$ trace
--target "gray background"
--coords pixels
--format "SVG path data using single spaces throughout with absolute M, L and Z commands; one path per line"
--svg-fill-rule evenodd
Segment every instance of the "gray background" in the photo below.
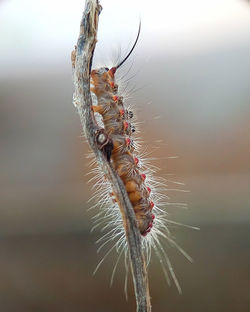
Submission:
M 168 251 L 184 294 L 178 295 L 176 288 L 167 286 L 157 259 L 153 258 L 149 270 L 153 311 L 250 311 L 249 269 L 250 175 L 249 152 L 250 126 L 249 122 L 250 108 L 249 80 L 250 76 L 250 8 L 245 1 L 194 1 L 159 2 L 155 11 L 149 4 L 139 2 L 101 1 L 104 9 L 101 15 L 99 38 L 94 65 L 110 66 L 120 53 L 124 56 L 135 39 L 140 13 L 142 21 L 142 35 L 133 55 L 121 71 L 122 76 L 133 65 L 131 70 L 123 80 L 131 78 L 127 90 L 132 90 L 127 103 L 134 105 L 139 124 L 140 134 L 152 156 L 158 159 L 153 163 L 160 167 L 159 176 L 166 177 L 170 189 L 176 188 L 191 192 L 169 191 L 170 201 L 188 203 L 189 210 L 166 206 L 173 220 L 201 227 L 199 232 L 183 228 L 172 228 L 173 233 L 180 244 L 195 260 L 191 265 L 173 249 Z M 79 118 L 72 104 L 72 87 L 70 55 L 78 34 L 78 27 L 83 6 L 83 2 L 6 0 L 0 2 L 0 146 L 0 311 L 135 311 L 131 279 L 129 283 L 129 299 L 127 303 L 123 292 L 124 270 L 122 262 L 111 289 L 109 283 L 116 254 L 110 255 L 94 278 L 91 274 L 104 254 L 96 254 L 96 240 L 101 234 L 97 231 L 90 234 L 92 213 L 86 210 L 91 206 L 87 202 L 93 192 L 86 176 L 89 171 L 86 155 L 89 150 L 82 136 Z M 177 186 L 173 181 L 185 183 Z

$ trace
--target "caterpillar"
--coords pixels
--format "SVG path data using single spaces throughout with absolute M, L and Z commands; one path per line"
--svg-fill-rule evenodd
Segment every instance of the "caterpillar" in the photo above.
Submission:
M 155 216 L 152 212 L 154 204 L 150 197 L 151 188 L 145 184 L 146 177 L 145 173 L 140 172 L 139 167 L 139 159 L 134 154 L 135 149 L 131 136 L 135 129 L 130 120 L 133 116 L 133 112 L 129 111 L 125 108 L 122 96 L 118 95 L 118 86 L 115 82 L 115 75 L 116 71 L 126 60 L 132 52 L 138 40 L 140 32 L 140 26 L 137 38 L 131 50 L 126 58 L 121 63 L 114 67 L 110 68 L 102 68 L 91 71 L 91 80 L 92 86 L 91 91 L 97 96 L 97 105 L 92 107 L 93 111 L 98 113 L 102 116 L 102 120 L 104 125 L 104 129 L 112 143 L 112 151 L 109 152 L 108 159 L 112 161 L 113 166 L 123 182 L 134 210 L 138 227 L 142 235 L 146 236 L 151 230 Z M 102 132 L 101 141 L 103 136 Z
M 180 225 L 177 222 L 171 221 L 167 218 L 167 213 L 163 206 L 165 205 L 168 198 L 165 192 L 166 187 L 164 179 L 157 178 L 152 178 L 156 168 L 150 168 L 146 160 L 139 156 L 139 149 L 133 136 L 136 129 L 133 121 L 134 117 L 134 112 L 125 104 L 125 100 L 119 91 L 119 87 L 116 81 L 116 72 L 122 66 L 132 53 L 138 41 L 141 28 L 141 22 L 135 42 L 126 57 L 117 65 L 110 68 L 106 67 L 102 67 L 92 70 L 90 76 L 92 99 L 93 104 L 92 108 L 97 122 L 100 126 L 100 130 L 96 134 L 96 141 L 123 182 L 134 211 L 138 228 L 142 236 L 142 247 L 147 259 L 148 264 L 153 250 L 159 260 L 166 278 L 169 283 L 169 272 L 172 277 L 180 293 L 181 289 L 172 267 L 170 260 L 164 248 L 165 244 L 176 247 L 188 260 L 193 261 L 190 257 L 174 240 L 169 230 L 169 224 Z M 126 237 L 123 225 L 123 217 L 120 211 L 116 196 L 109 183 L 99 168 L 93 170 L 95 179 L 97 180 L 93 187 L 96 193 L 94 197 L 98 199 L 94 207 L 99 206 L 100 210 L 94 218 L 94 225 L 93 229 L 102 226 L 102 230 L 107 232 L 97 241 L 102 244 L 97 251 L 99 251 L 109 243 L 115 242 L 98 265 L 95 271 L 96 272 L 107 256 L 115 249 L 119 255 L 112 274 L 111 281 L 113 279 L 117 266 L 122 254 L 124 253 L 126 271 L 128 271 L 128 261 Z M 91 162 L 94 164 L 95 160 Z

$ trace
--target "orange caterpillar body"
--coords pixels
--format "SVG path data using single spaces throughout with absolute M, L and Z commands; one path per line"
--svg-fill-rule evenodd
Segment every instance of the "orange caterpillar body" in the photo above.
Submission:
M 111 156 L 111 163 L 122 180 L 124 184 L 135 213 L 137 224 L 141 234 L 144 236 L 151 230 L 155 216 L 152 212 L 154 205 L 150 198 L 151 189 L 145 184 L 146 175 L 140 172 L 138 164 L 139 162 L 138 158 L 133 154 L 135 150 L 131 136 L 135 130 L 129 121 L 133 117 L 133 113 L 124 107 L 123 98 L 118 95 L 118 87 L 115 82 L 115 74 L 117 67 L 109 68 L 101 68 L 97 70 L 92 70 L 91 75 L 91 82 L 92 86 L 91 91 L 97 96 L 97 105 L 92 107 L 93 111 L 101 114 L 105 132 L 109 137 L 113 145 Z
M 170 226 L 181 225 L 191 227 L 174 221 L 169 220 L 166 205 L 186 207 L 185 203 L 171 203 L 166 193 L 168 181 L 163 178 L 153 176 L 158 168 L 150 164 L 149 159 L 145 158 L 146 153 L 141 153 L 140 162 L 138 158 L 139 147 L 133 140 L 132 135 L 135 129 L 131 122 L 134 113 L 124 106 L 123 97 L 118 92 L 118 86 L 115 81 L 115 73 L 129 57 L 134 49 L 139 38 L 141 24 L 139 28 L 136 40 L 130 51 L 124 59 L 112 68 L 102 67 L 92 70 L 90 76 L 92 103 L 93 118 L 96 123 L 94 128 L 95 134 L 95 142 L 102 153 L 121 179 L 123 183 L 134 211 L 138 228 L 142 236 L 146 236 L 141 241 L 142 251 L 145 255 L 146 263 L 150 263 L 151 254 L 155 254 L 159 261 L 168 284 L 170 283 L 169 274 L 171 276 L 181 294 L 181 289 L 168 256 L 167 248 L 174 247 L 190 261 L 192 261 L 191 257 L 177 244 L 170 231 Z M 112 184 L 105 175 L 101 167 L 94 167 L 91 172 L 95 175 L 90 180 L 95 182 L 93 186 L 95 193 L 92 199 L 98 199 L 92 208 L 99 207 L 98 213 L 93 217 L 93 229 L 101 227 L 102 235 L 97 241 L 100 246 L 97 252 L 111 244 L 111 246 L 97 266 L 94 272 L 95 273 L 109 254 L 114 251 L 119 254 L 112 273 L 111 280 L 112 284 L 118 264 L 123 254 L 126 273 L 124 289 L 127 297 L 127 284 L 130 258 L 126 235 L 126 222 L 116 194 L 112 188 Z M 93 152 L 93 159 L 89 165 L 96 165 L 96 159 Z M 77 96 L 74 101 L 78 101 Z M 150 183 L 150 187 L 146 184 Z

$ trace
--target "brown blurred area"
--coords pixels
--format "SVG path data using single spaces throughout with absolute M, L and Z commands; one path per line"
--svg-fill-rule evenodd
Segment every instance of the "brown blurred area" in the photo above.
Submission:
M 159 175 L 168 180 L 170 202 L 187 202 L 189 210 L 171 206 L 166 207 L 172 220 L 200 227 L 200 232 L 176 226 L 172 231 L 178 242 L 195 260 L 191 265 L 175 250 L 169 249 L 169 255 L 184 293 L 180 296 L 174 286 L 168 287 L 157 259 L 153 257 L 149 272 L 153 311 L 232 312 L 237 311 L 246 312 L 250 310 L 250 232 L 249 228 L 250 222 L 250 143 L 250 93 L 249 89 L 250 73 L 250 40 L 234 43 L 229 40 L 219 46 L 193 52 L 170 54 L 161 37 L 155 41 L 162 49 L 154 49 L 145 45 L 139 46 L 132 71 L 127 77 L 133 76 L 129 87 L 138 89 L 127 102 L 134 105 L 140 129 L 140 135 L 145 142 L 145 147 L 156 160 L 152 162 L 160 168 Z M 95 241 L 102 235 L 97 231 L 90 233 L 93 212 L 86 210 L 92 205 L 87 201 L 92 195 L 91 184 L 87 184 L 89 168 L 87 159 L 88 147 L 83 138 L 79 118 L 72 104 L 72 86 L 70 56 L 71 45 L 64 52 L 65 56 L 54 64 L 43 62 L 43 54 L 39 55 L 41 62 L 40 67 L 33 66 L 33 59 L 29 69 L 16 73 L 14 68 L 0 74 L 0 308 L 0 312 L 45 311 L 85 312 L 103 311 L 135 311 L 131 277 L 129 281 L 129 301 L 124 300 L 124 262 L 119 264 L 113 287 L 108 287 L 117 254 L 107 258 L 96 275 L 91 275 L 104 253 L 97 254 Z M 51 53 L 56 60 L 56 53 L 51 46 Z M 124 69 L 125 74 L 131 61 Z M 179 186 L 175 181 L 185 184 Z

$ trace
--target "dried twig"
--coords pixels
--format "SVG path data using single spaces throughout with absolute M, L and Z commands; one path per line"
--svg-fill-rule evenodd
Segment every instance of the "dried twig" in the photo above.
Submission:
M 84 133 L 95 155 L 97 160 L 105 175 L 111 183 L 112 188 L 117 196 L 117 200 L 125 218 L 124 223 L 130 256 L 131 262 L 131 268 L 133 279 L 137 308 L 137 312 L 150 312 L 151 310 L 148 282 L 146 267 L 141 245 L 141 235 L 137 227 L 134 211 L 123 183 L 103 153 L 98 147 L 96 140 L 96 134 L 99 128 L 95 121 L 93 113 L 91 109 L 92 101 L 90 91 L 90 77 L 91 65 L 96 42 L 98 23 L 98 18 L 101 11 L 101 7 L 97 0 L 87 0 L 85 6 L 80 26 L 80 34 L 75 49 L 72 53 L 72 57 L 73 77 L 75 90 L 73 98 L 73 102 L 79 113 Z

